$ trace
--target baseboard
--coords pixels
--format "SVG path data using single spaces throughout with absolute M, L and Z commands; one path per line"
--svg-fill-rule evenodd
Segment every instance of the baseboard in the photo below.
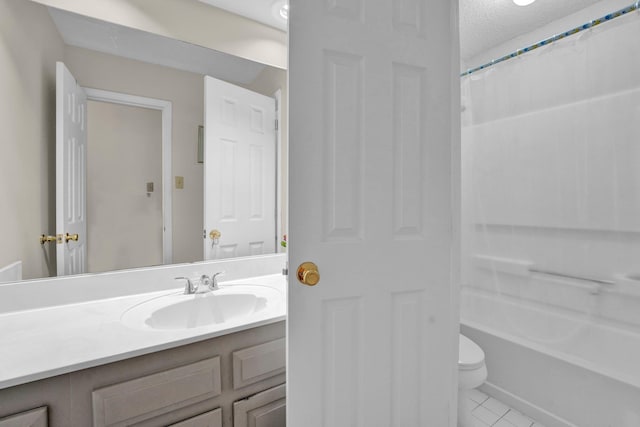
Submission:
M 577 427 L 576 425 L 569 422 L 513 394 L 504 389 L 489 382 L 485 382 L 479 389 L 500 401 L 530 417 L 547 427 Z

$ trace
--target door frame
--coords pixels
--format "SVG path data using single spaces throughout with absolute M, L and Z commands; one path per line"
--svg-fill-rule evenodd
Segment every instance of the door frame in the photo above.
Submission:
M 276 248 L 275 252 L 277 253 L 286 252 L 286 248 L 282 247 L 280 243 L 283 236 L 287 231 L 284 227 L 282 219 L 283 199 L 282 201 L 283 189 L 282 169 L 286 166 L 286 162 L 282 162 L 282 152 L 283 148 L 282 143 L 282 89 L 278 89 L 273 95 L 273 97 L 276 101 L 276 110 L 275 114 L 277 122 L 276 137 L 276 216 L 275 214 L 276 222 Z
M 172 184 L 171 180 L 172 174 L 172 103 L 169 101 L 92 88 L 83 87 L 89 100 L 150 109 L 162 111 L 162 186 L 163 248 L 163 264 L 169 264 L 173 263 L 172 226 Z

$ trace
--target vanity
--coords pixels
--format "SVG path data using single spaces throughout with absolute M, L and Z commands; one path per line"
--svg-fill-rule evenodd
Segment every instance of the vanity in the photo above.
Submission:
M 0 355 L 0 426 L 170 426 L 192 427 L 207 426 L 236 427 L 254 425 L 283 426 L 285 422 L 285 340 L 286 278 L 279 272 L 284 265 L 285 255 L 266 256 L 147 268 L 90 275 L 24 282 L 0 286 L 0 333 L 3 339 Z M 173 279 L 180 276 L 196 278 L 226 270 L 216 290 L 185 295 L 182 283 Z

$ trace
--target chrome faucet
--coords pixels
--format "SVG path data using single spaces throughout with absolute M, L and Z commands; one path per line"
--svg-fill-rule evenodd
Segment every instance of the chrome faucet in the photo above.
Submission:
M 198 284 L 196 283 L 194 284 L 189 278 L 185 277 L 175 277 L 175 280 L 184 280 L 186 281 L 184 290 L 184 294 L 188 295 L 189 294 L 195 294 L 198 288 Z
M 201 283 L 205 285 L 209 288 L 210 291 L 213 291 L 219 289 L 218 282 L 218 276 L 224 275 L 225 273 L 223 270 L 222 272 L 218 272 L 212 275 L 211 277 L 204 275 L 201 276 Z
M 208 289 L 203 289 L 199 292 L 202 293 L 219 289 L 217 278 L 221 275 L 225 274 L 224 270 L 223 272 L 219 272 L 210 277 L 206 275 L 201 275 L 199 280 L 192 281 L 190 278 L 184 277 L 176 277 L 175 280 L 186 280 L 184 291 L 185 296 L 186 295 L 198 293 L 201 284 Z

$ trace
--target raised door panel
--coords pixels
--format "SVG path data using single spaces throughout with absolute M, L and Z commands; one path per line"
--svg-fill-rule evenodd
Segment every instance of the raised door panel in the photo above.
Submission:
M 47 414 L 47 407 L 41 407 L 0 419 L 0 427 L 48 427 Z
M 233 427 L 286 427 L 286 398 L 285 383 L 252 396 L 248 398 L 234 403 L 234 420 Z
M 222 427 L 222 409 L 218 407 L 217 409 L 195 416 L 183 421 L 173 424 L 167 427 Z

